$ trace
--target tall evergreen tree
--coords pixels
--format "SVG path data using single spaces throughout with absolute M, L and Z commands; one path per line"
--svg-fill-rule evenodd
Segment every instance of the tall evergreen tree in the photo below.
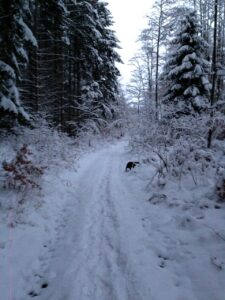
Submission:
M 24 21 L 24 20 L 29 13 L 29 0 L 7 0 L 3 1 L 0 1 L 0 29 L 1 27 L 0 36 L 0 112 L 1 126 L 4 126 L 17 117 L 21 122 L 29 119 L 28 115 L 25 112 L 20 102 L 19 92 L 17 87 L 19 82 L 21 79 L 21 69 L 28 61 L 28 55 L 27 50 L 28 42 L 36 46 L 36 41 L 30 29 Z
M 71 19 L 69 32 L 70 44 L 70 55 L 74 58 L 71 62 L 72 66 L 71 82 L 72 90 L 70 109 L 72 112 L 70 122 L 74 124 L 75 129 L 88 120 L 93 119 L 97 119 L 97 114 L 98 106 L 92 103 L 97 103 L 102 94 L 100 90 L 99 84 L 94 75 L 95 71 L 102 62 L 99 56 L 98 49 L 98 42 L 101 35 L 97 28 L 98 15 L 93 1 L 82 1 L 78 0 L 75 5 L 70 14 L 70 19 Z
M 78 123 L 83 123 L 91 121 L 98 123 L 102 123 L 105 119 L 113 117 L 113 110 L 112 106 L 116 104 L 117 90 L 117 80 L 119 72 L 114 63 L 121 61 L 115 50 L 118 47 L 116 38 L 113 31 L 109 28 L 112 24 L 111 15 L 107 8 L 105 3 L 91 0 L 85 1 L 78 1 L 74 11 L 71 15 L 73 22 L 70 41 L 74 46 L 73 54 L 75 59 L 74 66 L 76 87 L 75 87 L 74 100 L 72 104 L 75 112 L 75 117 Z
M 50 1 L 39 0 L 40 4 L 40 39 L 39 43 L 40 47 L 39 51 L 40 55 L 39 58 L 39 63 L 42 67 L 42 71 L 39 79 L 41 88 L 42 100 L 42 107 L 47 111 L 50 118 L 56 125 L 63 127 L 65 122 L 64 118 L 65 94 L 65 80 L 64 55 L 66 52 L 67 42 L 67 10 L 63 0 L 48 0 Z M 45 15 L 49 15 L 47 19 Z
M 98 42 L 98 52 L 102 62 L 96 71 L 97 79 L 99 83 L 100 89 L 102 93 L 102 97 L 100 99 L 101 108 L 103 117 L 113 117 L 114 110 L 113 106 L 117 104 L 118 86 L 118 76 L 120 75 L 119 71 L 116 66 L 116 62 L 118 63 L 122 63 L 119 55 L 114 49 L 119 48 L 117 39 L 114 32 L 110 27 L 111 27 L 113 23 L 111 14 L 107 7 L 108 4 L 104 2 L 97 2 L 96 8 L 98 13 L 97 28 L 101 34 L 100 38 Z
M 164 102 L 169 102 L 175 104 L 178 111 L 185 113 L 189 113 L 192 111 L 200 112 L 202 108 L 206 106 L 209 102 L 210 86 L 208 78 L 209 66 L 209 62 L 206 56 L 206 52 L 208 45 L 204 39 L 200 36 L 196 13 L 195 11 L 188 11 L 182 19 L 180 28 L 172 42 L 168 60 L 165 66 L 163 77 L 168 83 L 167 90 L 164 98 Z
M 45 115 L 51 123 L 70 133 L 75 133 L 81 125 L 91 120 L 92 124 L 97 123 L 105 124 L 106 118 L 113 118 L 117 101 L 117 80 L 119 72 L 115 65 L 120 59 L 114 48 L 118 48 L 116 37 L 111 29 L 112 19 L 106 3 L 92 0 L 51 0 L 47 1 L 41 0 L 12 0 L 8 1 L 0 1 L 0 6 L 2 17 L 0 21 L 4 26 L 0 38 L 1 47 L 0 52 L 1 56 L 0 73 L 0 94 L 0 105 L 1 111 L 11 110 L 12 114 L 26 115 L 19 102 L 17 85 L 19 88 L 22 100 L 31 113 Z M 39 46 L 35 48 L 27 43 L 29 39 Z M 10 19 L 7 25 L 3 21 L 9 15 Z M 29 59 L 28 68 L 24 68 L 28 61 L 28 48 L 29 50 Z M 6 103 L 6 93 L 9 97 Z M 37 40 L 32 36 L 33 31 Z M 31 27 L 32 31 L 28 28 L 26 24 Z

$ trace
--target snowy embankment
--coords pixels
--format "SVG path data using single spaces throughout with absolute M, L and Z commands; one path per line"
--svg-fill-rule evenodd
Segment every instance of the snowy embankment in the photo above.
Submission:
M 21 221 L 14 227 L 7 227 L 1 223 L 3 230 L 0 239 L 0 267 L 3 275 L 0 281 L 1 299 L 18 300 L 26 300 L 34 297 L 41 300 L 112 300 L 224 300 L 225 290 L 224 284 L 225 272 L 225 233 L 224 228 L 225 206 L 207 198 L 207 187 L 202 189 L 180 186 L 176 183 L 171 183 L 163 189 L 163 194 L 155 193 L 149 182 L 155 171 L 151 164 L 142 164 L 129 172 L 124 172 L 126 161 L 133 159 L 141 159 L 141 157 L 134 157 L 127 150 L 125 142 L 117 142 L 93 153 L 84 155 L 80 160 L 76 173 L 74 168 L 57 170 L 57 173 L 51 171 L 44 176 L 42 195 L 36 195 L 37 205 L 35 211 L 32 206 L 23 215 L 24 225 Z M 12 212 L 8 210 L 8 222 L 10 223 L 14 217 Z

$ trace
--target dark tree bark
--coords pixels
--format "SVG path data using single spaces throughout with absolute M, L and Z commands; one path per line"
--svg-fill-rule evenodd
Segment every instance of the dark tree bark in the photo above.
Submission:
M 211 99 L 211 105 L 214 105 L 215 101 L 216 79 L 217 81 L 217 27 L 218 9 L 218 0 L 214 0 L 214 24 L 213 41 L 213 45 L 212 62 L 212 82 Z

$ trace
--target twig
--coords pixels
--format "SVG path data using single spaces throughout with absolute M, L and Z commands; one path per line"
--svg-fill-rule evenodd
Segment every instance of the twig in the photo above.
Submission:
M 197 182 L 195 178 L 194 179 L 194 175 L 191 168 L 190 171 L 190 172 L 193 180 L 196 186 L 197 184 Z
M 159 172 L 159 169 L 157 169 L 156 173 L 155 173 L 148 184 L 147 184 L 146 188 L 147 190 L 152 183 L 154 179 Z
M 155 150 L 152 151 L 157 154 L 163 163 L 165 168 L 166 168 L 166 169 L 168 173 L 168 165 L 166 161 L 162 155 L 158 152 Z
M 224 241 L 225 241 L 225 236 L 222 235 L 213 228 L 212 227 L 208 225 L 204 225 L 204 226 L 209 228 L 210 229 L 220 238 Z

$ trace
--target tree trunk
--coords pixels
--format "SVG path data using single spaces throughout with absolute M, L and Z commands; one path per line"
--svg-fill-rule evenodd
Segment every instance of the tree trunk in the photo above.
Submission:
M 213 46 L 212 63 L 212 82 L 211 99 L 211 104 L 212 106 L 215 102 L 215 95 L 216 85 L 217 73 L 216 75 L 217 69 L 217 65 L 216 67 L 217 61 L 217 26 L 218 8 L 218 0 L 214 0 L 214 24 L 213 41 Z
M 160 105 L 159 107 L 158 90 L 158 86 L 159 68 L 159 50 L 160 44 L 161 32 L 162 14 L 162 4 L 160 8 L 160 13 L 158 27 L 157 43 L 156 52 L 156 65 L 155 86 L 155 98 L 156 114 L 156 118 L 159 119 L 160 111 L 159 113 Z

